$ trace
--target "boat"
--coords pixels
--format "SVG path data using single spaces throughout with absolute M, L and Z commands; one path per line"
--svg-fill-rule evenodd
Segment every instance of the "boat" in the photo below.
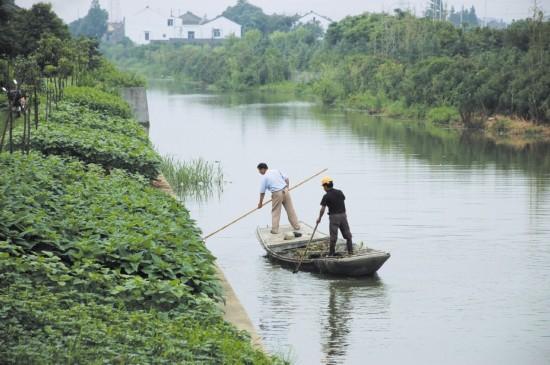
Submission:
M 269 259 L 283 265 L 294 269 L 300 266 L 300 270 L 334 275 L 349 276 L 366 276 L 375 274 L 390 257 L 389 253 L 366 247 L 362 244 L 354 244 L 354 251 L 352 255 L 347 254 L 346 242 L 342 239 L 337 240 L 335 256 L 328 256 L 329 236 L 314 229 L 309 225 L 300 221 L 301 227 L 299 234 L 295 234 L 293 228 L 289 225 L 281 225 L 278 234 L 271 234 L 271 226 L 258 227 L 256 232 L 259 242 L 265 250 Z M 307 253 L 305 258 L 306 246 L 311 238 L 311 242 L 307 249 Z

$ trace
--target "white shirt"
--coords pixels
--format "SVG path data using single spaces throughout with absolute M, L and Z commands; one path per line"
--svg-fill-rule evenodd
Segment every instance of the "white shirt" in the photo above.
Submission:
M 261 183 L 260 188 L 260 193 L 265 193 L 268 189 L 271 193 L 282 190 L 287 186 L 286 182 L 287 176 L 281 172 L 277 170 L 273 169 L 268 169 L 264 175 L 262 175 Z

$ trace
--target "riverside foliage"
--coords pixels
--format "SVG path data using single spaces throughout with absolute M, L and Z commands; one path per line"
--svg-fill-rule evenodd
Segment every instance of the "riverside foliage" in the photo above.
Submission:
M 6 80 L 18 73 L 32 78 L 19 78 L 23 87 L 33 86 L 33 92 L 45 92 L 44 86 L 57 88 L 55 101 L 50 100 L 46 114 L 40 107 L 39 122 L 32 126 L 31 151 L 0 154 L 0 364 L 272 364 L 281 362 L 252 347 L 249 336 L 224 321 L 219 305 L 223 299 L 212 256 L 201 239 L 199 230 L 186 209 L 176 200 L 152 187 L 150 180 L 157 177 L 160 158 L 154 151 L 144 131 L 130 116 L 128 106 L 115 92 L 120 87 L 141 84 L 140 79 L 119 72 L 97 54 L 95 46 L 78 48 L 80 44 L 93 45 L 94 41 L 51 38 L 47 31 L 36 41 L 42 46 L 39 51 L 24 58 L 0 60 Z M 59 24 L 49 6 L 34 5 L 32 11 Z M 72 54 L 85 68 L 64 68 L 69 64 L 55 56 Z M 10 3 L 9 14 L 28 14 Z M 0 42 L 11 24 L 0 23 Z M 14 142 L 21 141 L 21 126 L 16 126 Z M 4 19 L 5 1 L 0 2 L 0 18 Z M 38 59 L 59 62 L 40 64 Z M 64 87 L 67 83 L 86 87 Z
M 504 29 L 496 29 L 473 27 L 457 27 L 449 22 L 416 17 L 400 10 L 395 15 L 367 13 L 347 18 L 332 24 L 322 40 L 314 27 L 299 27 L 291 31 L 266 34 L 253 30 L 246 33 L 242 39 L 231 39 L 221 46 L 181 46 L 157 44 L 138 47 L 127 45 L 104 46 L 108 56 L 122 65 L 149 72 L 153 76 L 174 76 L 197 81 L 220 88 L 237 90 L 290 80 L 307 84 L 325 105 L 342 104 L 376 113 L 415 114 L 424 117 L 431 108 L 444 107 L 451 108 L 466 125 L 474 125 L 480 119 L 493 114 L 513 115 L 544 123 L 550 123 L 550 39 L 550 23 L 540 12 L 528 19 L 516 21 Z
M 185 363 L 227 363 L 264 364 L 273 363 L 264 354 L 251 348 L 247 336 L 223 321 L 215 303 L 221 296 L 213 265 L 213 258 L 200 239 L 198 230 L 185 209 L 173 199 L 150 186 L 146 180 L 116 169 L 107 174 L 98 166 L 85 164 L 73 159 L 54 156 L 45 157 L 39 154 L 0 154 L 0 324 L 0 356 L 6 364 L 109 363 L 141 364 L 155 362 L 160 364 Z
M 144 146 L 157 158 L 136 121 L 92 110 L 85 106 L 62 102 L 47 123 L 43 121 L 34 133 L 35 148 L 42 145 L 61 149 L 63 153 L 44 156 L 40 152 L 0 154 L 0 313 L 0 357 L 5 364 L 111 363 L 140 364 L 209 363 L 270 364 L 280 362 L 251 347 L 249 337 L 224 321 L 218 306 L 222 295 L 214 267 L 214 259 L 200 238 L 200 232 L 186 210 L 179 202 L 151 186 L 136 167 L 122 170 L 94 164 L 92 156 L 125 155 L 132 160 L 132 148 L 123 141 Z M 113 147 L 102 143 L 109 138 L 120 143 Z M 114 148 L 106 153 L 105 146 Z M 84 157 L 83 149 L 91 154 Z
M 77 157 L 87 163 L 92 163 L 100 165 L 108 171 L 116 168 L 125 170 L 131 173 L 140 174 L 149 179 L 157 178 L 160 165 L 160 158 L 152 147 L 144 131 L 134 119 L 121 117 L 130 113 L 127 103 L 118 96 L 89 88 L 69 87 L 65 93 L 66 101 L 59 102 L 59 109 L 53 112 L 48 121 L 40 122 L 40 128 L 33 132 L 31 143 L 33 148 L 45 154 L 72 156 Z M 20 140 L 23 130 L 17 130 L 16 140 Z

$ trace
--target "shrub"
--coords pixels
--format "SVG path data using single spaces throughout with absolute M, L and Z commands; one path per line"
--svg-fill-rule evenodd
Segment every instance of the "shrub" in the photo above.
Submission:
M 131 173 L 138 173 L 150 179 L 158 177 L 159 157 L 148 142 L 120 133 L 107 133 L 98 129 L 71 124 L 53 123 L 43 123 L 38 130 L 33 134 L 31 142 L 33 148 L 47 154 L 74 156 L 87 163 L 99 164 L 108 170 L 117 168 L 126 170 Z
M 448 124 L 453 121 L 461 119 L 460 116 L 456 108 L 447 106 L 443 106 L 439 107 L 431 108 L 428 112 L 426 116 L 429 122 L 440 124 Z
M 52 113 L 51 118 L 48 122 L 42 122 L 37 130 L 32 132 L 32 147 L 48 155 L 52 154 L 76 157 L 87 163 L 99 164 L 108 170 L 116 168 L 123 169 L 131 173 L 140 174 L 150 179 L 155 179 L 158 175 L 160 163 L 160 158 L 152 147 L 144 130 L 135 120 L 109 115 L 104 112 L 90 110 L 86 107 L 81 105 L 61 102 L 58 110 Z M 21 124 L 16 131 L 15 141 L 20 141 L 23 132 Z
M 502 118 L 500 118 L 496 120 L 491 129 L 498 134 L 507 134 L 510 130 L 512 126 L 512 122 L 508 119 Z
M 136 120 L 114 116 L 97 111 L 90 110 L 86 107 L 66 102 L 61 102 L 53 113 L 49 117 L 50 122 L 56 124 L 70 124 L 86 128 L 90 128 L 100 130 L 107 132 L 117 133 L 127 135 L 143 141 L 149 141 L 148 136 L 144 129 Z
M 66 101 L 83 106 L 85 106 L 93 110 L 108 114 L 127 118 L 131 117 L 131 111 L 129 105 L 117 95 L 109 93 L 90 87 L 66 87 L 64 93 L 64 97 Z
M 198 231 L 188 213 L 176 200 L 168 198 L 161 192 L 149 186 L 148 181 L 130 176 L 119 170 L 114 170 L 108 175 L 104 175 L 101 169 L 93 164 L 86 166 L 75 160 L 65 160 L 59 157 L 42 157 L 34 152 L 27 157 L 17 154 L 13 156 L 1 155 L 0 160 L 1 174 L 0 179 L 2 208 L 0 214 L 0 241 L 5 241 L 26 251 L 47 251 L 60 258 L 66 266 L 98 265 L 111 274 L 114 281 L 121 279 L 123 284 L 114 288 L 112 294 L 139 295 L 133 299 L 163 303 L 163 296 L 184 298 L 191 293 L 203 293 L 209 296 L 220 295 L 214 280 L 213 258 L 201 242 Z M 130 278 L 124 275 L 139 275 Z

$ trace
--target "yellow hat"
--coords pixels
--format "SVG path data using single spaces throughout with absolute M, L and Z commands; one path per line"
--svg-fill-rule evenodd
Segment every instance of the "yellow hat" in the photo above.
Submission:
M 327 176 L 326 176 L 321 179 L 322 186 L 323 185 L 327 184 L 334 181 L 333 180 L 331 177 Z

